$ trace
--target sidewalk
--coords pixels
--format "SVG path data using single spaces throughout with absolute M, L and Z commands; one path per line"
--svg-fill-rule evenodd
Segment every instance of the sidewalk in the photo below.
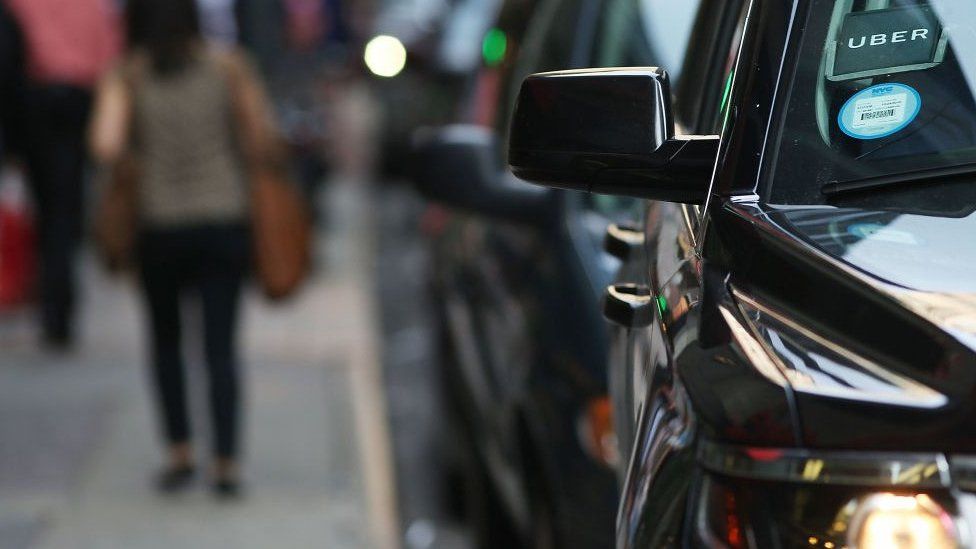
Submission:
M 26 315 L 0 317 L 0 549 L 219 548 L 386 548 L 395 546 L 396 529 L 389 455 L 373 315 L 369 222 L 362 191 L 340 187 L 333 201 L 343 213 L 329 240 L 327 257 L 343 266 L 317 277 L 293 304 L 271 308 L 252 291 L 247 296 L 242 336 L 246 349 L 246 498 L 241 504 L 219 505 L 202 487 L 176 499 L 160 498 L 149 489 L 149 475 L 160 465 L 160 453 L 145 378 L 142 321 L 133 284 L 105 278 L 89 258 L 85 265 L 81 349 L 65 358 L 36 350 L 33 328 Z M 191 378 L 203 389 L 199 361 L 191 359 Z M 206 434 L 206 423 L 196 422 L 196 433 Z M 196 397 L 197 413 L 204 410 Z

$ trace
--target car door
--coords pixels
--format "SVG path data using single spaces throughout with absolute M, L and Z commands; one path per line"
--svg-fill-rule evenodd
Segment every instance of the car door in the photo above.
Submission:
M 618 420 L 621 436 L 630 438 L 620 444 L 629 451 L 629 461 L 622 469 L 624 484 L 618 520 L 618 547 L 631 547 L 635 526 L 648 506 L 657 506 L 654 514 L 659 517 L 662 536 L 654 538 L 660 545 L 670 545 L 666 538 L 680 520 L 686 479 L 672 472 L 667 479 L 661 471 L 678 465 L 667 462 L 672 449 L 686 442 L 688 429 L 687 402 L 675 386 L 675 358 L 687 343 L 688 326 L 696 320 L 696 312 L 701 300 L 701 266 L 698 250 L 698 235 L 702 221 L 700 208 L 696 206 L 649 201 L 644 222 L 644 254 L 633 261 L 644 261 L 643 280 L 623 280 L 608 291 L 608 300 L 623 301 L 629 308 L 642 307 L 650 311 L 639 324 L 618 322 L 615 330 L 619 347 L 611 370 L 620 378 L 615 396 L 622 417 Z M 703 134 L 720 134 L 727 106 L 728 90 L 734 78 L 733 70 L 746 20 L 749 1 L 737 0 L 719 2 L 704 0 L 699 8 L 684 56 L 682 79 L 674 88 L 679 132 Z M 660 476 L 662 480 L 652 492 L 652 484 Z M 633 268 L 621 272 L 633 273 Z
M 668 70 L 673 89 L 679 97 L 685 87 L 683 75 L 686 52 L 693 47 L 693 31 L 702 36 L 702 23 L 696 24 L 701 1 L 673 2 L 665 0 L 608 0 L 595 45 L 597 66 L 660 66 Z M 630 220 L 615 224 L 605 235 L 607 248 L 624 261 L 617 278 L 622 293 L 610 292 L 610 299 L 627 296 L 646 303 L 652 287 L 658 288 L 675 273 L 679 264 L 689 256 L 700 214 L 696 208 L 668 203 L 632 200 L 642 212 Z M 637 421 L 642 408 L 648 363 L 667 359 L 653 354 L 662 352 L 663 342 L 651 346 L 651 337 L 642 337 L 630 327 L 617 325 L 611 328 L 610 383 L 619 451 L 625 463 L 629 457 Z M 689 124 L 699 110 L 686 108 L 679 122 Z M 699 67 L 692 65 L 687 72 L 692 73 L 692 84 L 700 78 L 695 73 Z M 631 200 L 608 196 L 607 201 Z M 623 479 L 625 469 L 621 468 L 618 475 Z M 629 295 L 628 288 L 640 293 Z

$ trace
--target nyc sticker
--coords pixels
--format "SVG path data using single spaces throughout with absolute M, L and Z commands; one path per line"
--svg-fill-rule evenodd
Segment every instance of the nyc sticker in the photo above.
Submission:
M 868 140 L 886 137 L 896 133 L 908 126 L 919 114 L 922 104 L 920 94 L 913 88 L 904 84 L 890 83 L 877 85 L 864 89 L 850 98 L 843 106 L 838 117 L 839 127 L 844 133 L 855 139 Z

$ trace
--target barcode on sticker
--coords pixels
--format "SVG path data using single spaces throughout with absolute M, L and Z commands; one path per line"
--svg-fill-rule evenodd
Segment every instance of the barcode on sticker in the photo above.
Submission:
M 892 117 L 895 113 L 895 109 L 889 109 L 884 111 L 863 113 L 861 116 L 862 120 L 882 118 Z
M 857 100 L 854 106 L 854 114 L 852 128 L 857 130 L 882 128 L 888 126 L 896 127 L 905 121 L 908 95 L 904 93 L 870 97 Z

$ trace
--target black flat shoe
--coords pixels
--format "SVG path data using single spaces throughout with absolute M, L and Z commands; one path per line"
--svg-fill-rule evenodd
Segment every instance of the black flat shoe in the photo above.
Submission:
M 212 488 L 214 496 L 220 500 L 227 501 L 233 501 L 243 499 L 243 489 L 240 481 L 235 479 L 221 479 L 214 481 Z
M 165 494 L 171 494 L 179 492 L 189 487 L 193 480 L 196 472 L 192 466 L 183 466 L 181 467 L 169 467 L 158 473 L 155 479 L 155 485 L 158 491 Z

